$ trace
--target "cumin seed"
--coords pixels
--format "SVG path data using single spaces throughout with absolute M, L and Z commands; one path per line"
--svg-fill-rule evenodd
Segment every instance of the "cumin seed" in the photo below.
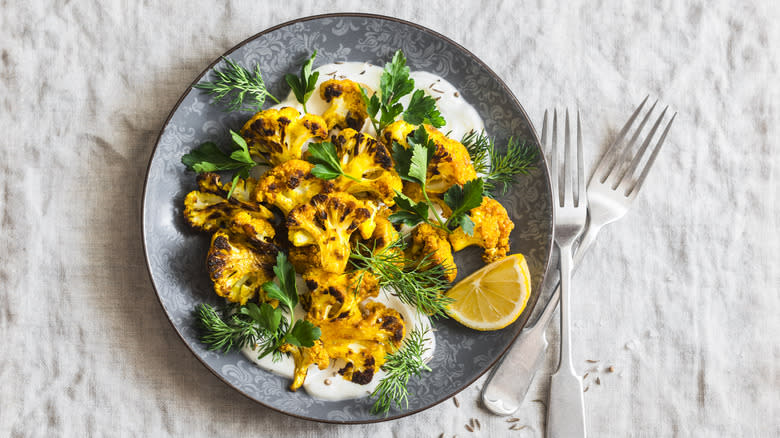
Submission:
M 584 380 L 588 377 L 589 373 L 587 371 L 583 377 L 583 381 Z
M 366 71 L 367 70 L 364 70 L 360 72 L 359 75 L 363 75 Z
M 590 359 L 586 360 L 586 362 L 591 363 L 596 363 L 600 362 L 597 360 L 593 360 Z
M 481 429 L 481 425 L 478 419 L 475 418 L 475 423 L 477 427 L 477 429 Z
M 460 405 L 458 400 L 457 397 L 453 397 L 453 402 L 457 409 Z
M 444 92 L 440 90 L 433 88 L 431 88 L 432 91 L 437 92 L 441 94 L 445 93 Z
M 469 423 L 469 424 L 473 429 L 474 425 L 474 418 L 470 418 Z
M 510 418 L 506 420 L 506 422 L 511 423 L 517 422 L 521 419 L 517 418 Z
M 599 385 L 601 384 L 600 379 L 598 376 L 595 381 L 595 383 Z
M 474 432 L 473 428 L 467 424 L 465 426 L 466 430 L 468 430 L 470 432 Z
M 587 392 L 589 390 L 589 386 L 587 386 L 583 391 L 583 392 Z

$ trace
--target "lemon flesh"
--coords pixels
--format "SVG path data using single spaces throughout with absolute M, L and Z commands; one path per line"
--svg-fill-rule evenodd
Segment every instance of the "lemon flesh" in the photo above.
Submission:
M 447 296 L 455 300 L 447 309 L 448 314 L 457 321 L 470 328 L 484 331 L 497 330 L 505 327 L 514 322 L 522 313 L 525 308 L 531 292 L 530 275 L 525 257 L 521 254 L 514 254 L 488 265 L 475 272 L 457 284 L 447 292 Z

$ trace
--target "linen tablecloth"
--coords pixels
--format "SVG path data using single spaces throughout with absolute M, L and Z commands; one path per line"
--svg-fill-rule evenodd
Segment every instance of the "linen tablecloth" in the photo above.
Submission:
M 545 108 L 578 108 L 582 111 L 588 165 L 595 162 L 638 102 L 648 94 L 679 113 L 665 147 L 635 205 L 624 219 L 606 229 L 573 280 L 574 365 L 585 378 L 586 423 L 592 436 L 780 436 L 780 317 L 779 221 L 780 151 L 778 144 L 780 115 L 778 7 L 771 2 L 512 2 L 384 2 L 380 5 L 354 1 L 110 2 L 106 1 L 2 2 L 0 17 L 0 130 L 2 134 L 0 308 L 0 436 L 273 436 L 278 437 L 415 436 L 543 436 L 545 391 L 557 357 L 553 347 L 514 423 L 488 413 L 477 401 L 483 378 L 452 399 L 421 413 L 392 422 L 353 426 L 318 424 L 287 417 L 248 400 L 213 376 L 184 346 L 164 316 L 146 272 L 140 232 L 140 202 L 146 164 L 166 116 L 188 85 L 211 61 L 238 42 L 266 28 L 294 18 L 328 12 L 373 12 L 413 21 L 448 36 L 476 54 L 505 80 L 538 126 Z M 463 426 L 476 417 L 482 427 L 472 433 Z M 548 333 L 553 344 L 558 332 L 553 323 Z

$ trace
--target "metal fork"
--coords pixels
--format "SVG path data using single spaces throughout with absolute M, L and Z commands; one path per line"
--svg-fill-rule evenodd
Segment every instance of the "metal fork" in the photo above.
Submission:
M 561 337 L 560 362 L 557 370 L 551 377 L 549 402 L 547 412 L 547 436 L 555 438 L 562 437 L 568 438 L 585 437 L 584 404 L 581 379 L 575 372 L 571 358 L 570 315 L 570 290 L 572 255 L 572 245 L 584 230 L 587 217 L 587 202 L 582 153 L 582 139 L 579 112 L 577 116 L 577 138 L 576 155 L 571 146 L 569 114 L 566 109 L 564 140 L 563 175 L 559 177 L 560 169 L 557 148 L 557 110 L 553 114 L 553 121 L 551 155 L 551 173 L 555 222 L 554 240 L 559 252 L 561 296 L 560 300 L 561 316 Z
M 668 107 L 662 113 L 636 153 L 631 154 L 643 128 L 648 121 L 657 103 L 653 104 L 630 139 L 624 143 L 626 136 L 647 102 L 647 96 L 630 117 L 601 159 L 589 181 L 587 189 L 589 222 L 575 253 L 573 264 L 576 269 L 602 227 L 621 218 L 625 214 L 636 197 L 665 140 L 676 114 L 671 117 L 657 143 L 652 147 L 650 156 L 642 167 L 638 179 L 633 178 L 643 157 L 646 153 L 660 124 L 663 120 Z M 483 386 L 482 401 L 488 409 L 499 415 L 511 415 L 519 408 L 530 386 L 531 381 L 544 358 L 547 344 L 544 332 L 558 305 L 560 294 L 556 279 L 552 278 L 550 282 L 554 291 L 536 322 L 522 331 L 511 350 L 507 353 L 499 364 L 494 367 Z M 548 117 L 545 111 L 542 132 L 542 145 L 546 144 Z

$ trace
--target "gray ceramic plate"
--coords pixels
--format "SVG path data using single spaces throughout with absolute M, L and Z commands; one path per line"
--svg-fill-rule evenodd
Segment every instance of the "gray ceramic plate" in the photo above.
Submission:
M 143 237 L 149 272 L 161 303 L 174 328 L 196 357 L 218 377 L 244 395 L 274 410 L 305 419 L 339 423 L 364 423 L 396 418 L 423 410 L 451 397 L 481 376 L 505 351 L 524 325 L 538 298 L 540 285 L 551 255 L 552 229 L 551 195 L 548 176 L 542 161 L 530 175 L 522 176 L 501 201 L 516 224 L 511 240 L 511 251 L 526 254 L 532 275 L 532 292 L 527 309 L 518 321 L 503 330 L 488 332 L 472 331 L 450 320 L 437 322 L 435 355 L 430 365 L 433 371 L 411 382 L 408 409 L 390 411 L 387 417 L 371 415 L 371 399 L 330 402 L 313 399 L 303 391 L 295 393 L 287 390 L 289 381 L 258 368 L 239 353 L 225 355 L 208 351 L 198 340 L 193 310 L 198 303 L 219 304 L 204 267 L 209 237 L 189 231 L 181 217 L 184 195 L 195 188 L 195 176 L 180 163 L 181 156 L 207 140 L 226 145 L 229 129 L 238 130 L 252 114 L 223 112 L 220 106 L 210 105 L 208 96 L 190 86 L 171 112 L 161 132 L 149 163 L 143 202 Z M 538 146 L 538 140 L 527 115 L 505 84 L 485 65 L 467 50 L 443 36 L 415 24 L 381 16 L 357 14 L 337 14 L 305 18 L 286 23 L 257 34 L 224 54 L 248 67 L 259 63 L 264 78 L 273 95 L 283 98 L 289 90 L 282 77 L 287 73 L 297 73 L 303 60 L 314 50 L 319 50 L 315 66 L 337 61 L 364 61 L 383 66 L 397 49 L 403 49 L 412 70 L 425 70 L 442 76 L 455 85 L 466 99 L 476 107 L 485 121 L 487 132 L 503 146 L 511 135 Z M 460 279 L 482 265 L 477 248 L 457 253 Z M 216 60 L 192 84 L 202 81 L 221 60 Z

